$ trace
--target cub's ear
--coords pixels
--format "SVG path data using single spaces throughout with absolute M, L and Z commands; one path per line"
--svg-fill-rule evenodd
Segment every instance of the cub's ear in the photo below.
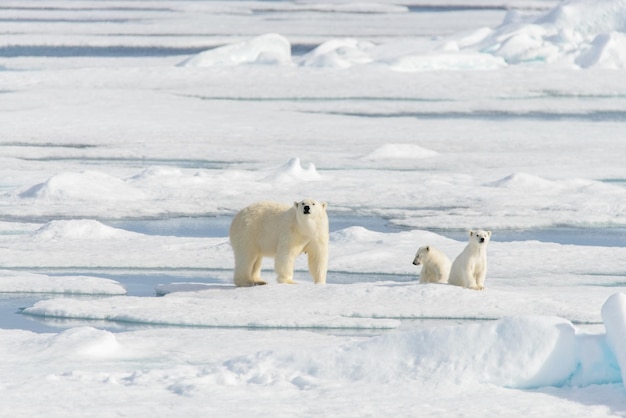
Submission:
M 325 209 L 327 208 L 327 202 L 322 202 L 321 204 L 324 210 Z
M 492 231 L 487 231 L 487 234 L 490 238 L 492 234 Z
M 430 251 L 430 246 L 426 246 L 426 251 Z
M 295 201 L 294 202 L 294 207 L 297 208 L 298 208 L 299 204 L 299 202 Z
M 474 231 L 472 229 L 471 231 L 470 229 L 469 234 L 470 237 L 474 235 Z

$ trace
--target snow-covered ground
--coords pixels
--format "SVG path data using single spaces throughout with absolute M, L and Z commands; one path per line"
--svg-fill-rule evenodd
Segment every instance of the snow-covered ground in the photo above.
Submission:
M 626 153 L 626 2 L 617 0 L 583 1 L 526 0 L 408 1 L 189 1 L 19 0 L 0 4 L 0 378 L 1 416 L 260 416 L 605 417 L 626 416 L 626 177 L 623 160 Z M 233 258 L 226 231 L 233 213 L 252 202 L 269 198 L 287 203 L 307 197 L 328 202 L 331 232 L 328 284 L 313 286 L 303 258 L 296 263 L 297 286 L 276 285 L 269 259 L 264 269 L 269 286 L 241 290 L 232 285 Z M 453 258 L 465 247 L 469 228 L 492 229 L 486 290 L 478 292 L 447 285 L 420 285 L 412 258 L 419 245 L 434 245 Z

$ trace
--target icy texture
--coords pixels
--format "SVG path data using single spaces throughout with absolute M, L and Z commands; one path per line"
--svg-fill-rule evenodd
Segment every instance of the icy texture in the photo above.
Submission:
M 501 25 L 494 29 L 483 28 L 460 37 L 450 37 L 418 53 L 407 52 L 394 56 L 392 43 L 378 49 L 374 43 L 353 39 L 333 39 L 322 44 L 301 58 L 295 60 L 299 65 L 311 67 L 344 68 L 365 64 L 387 65 L 392 69 L 399 71 L 451 70 L 492 70 L 507 66 L 547 64 L 585 68 L 626 68 L 626 3 L 616 0 L 604 0 L 592 2 L 584 0 L 562 2 L 551 10 L 538 16 L 524 16 L 513 10 L 506 16 Z M 234 65 L 255 63 L 283 65 L 292 61 L 290 54 L 290 42 L 284 37 L 274 34 L 267 34 L 247 41 L 228 45 L 204 52 L 185 61 L 181 65 L 192 66 Z M 405 48 L 399 44 L 396 50 L 400 51 Z
M 249 40 L 244 42 L 228 45 L 204 52 L 182 62 L 179 66 L 194 67 L 227 66 L 246 64 L 283 65 L 291 62 L 291 46 L 288 40 L 282 36 L 277 34 L 267 34 Z
M 602 316 L 606 329 L 606 333 L 609 344 L 617 359 L 622 372 L 622 379 L 626 386 L 626 294 L 622 293 L 618 293 L 611 296 L 602 307 Z
M 429 9 L 433 2 L 414 0 L 409 7 L 393 2 L 142 1 L 23 0 L 2 3 L 0 51 L 0 284 L 4 317 L 47 327 L 47 333 L 0 329 L 0 392 L 3 413 L 14 417 L 159 416 L 297 417 L 324 416 L 625 417 L 623 288 L 626 257 L 623 230 L 626 225 L 624 27 L 624 1 L 471 0 Z M 331 231 L 328 285 L 312 285 L 303 255 L 296 262 L 296 286 L 276 285 L 269 259 L 263 267 L 266 287 L 237 290 L 232 284 L 232 253 L 226 232 L 233 213 L 252 202 L 267 198 L 287 203 L 306 197 L 328 201 Z M 435 245 L 452 258 L 464 248 L 468 228 L 494 229 L 485 291 L 478 292 L 445 285 L 419 285 L 412 258 L 419 245 Z M 195 235 L 162 228 L 151 236 L 132 227 L 191 220 Z

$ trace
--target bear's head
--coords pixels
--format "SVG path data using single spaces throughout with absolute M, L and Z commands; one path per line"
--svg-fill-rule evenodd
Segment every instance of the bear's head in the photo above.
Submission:
M 469 232 L 470 237 L 469 242 L 470 240 L 470 244 L 481 245 L 486 245 L 490 240 L 491 235 L 492 233 L 491 231 L 477 230 L 473 230 Z
M 418 249 L 418 250 L 413 261 L 414 266 L 415 265 L 420 265 L 424 263 L 428 257 L 428 256 L 430 252 L 430 247 L 428 246 L 423 246 Z
M 305 199 L 299 202 L 294 202 L 294 206 L 299 216 L 317 215 L 321 213 L 325 213 L 327 205 L 326 202 L 319 202 L 315 200 L 309 199 Z
M 294 207 L 296 214 L 296 218 L 302 232 L 306 233 L 306 229 L 311 230 L 307 232 L 313 233 L 321 228 L 328 230 L 328 220 L 326 212 L 327 205 L 326 202 L 321 202 L 310 199 L 305 199 L 298 202 L 294 202 Z

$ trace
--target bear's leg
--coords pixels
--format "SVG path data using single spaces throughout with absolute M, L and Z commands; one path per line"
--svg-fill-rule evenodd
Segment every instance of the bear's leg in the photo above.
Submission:
M 260 277 L 260 269 L 262 258 L 258 257 L 254 258 L 240 257 L 235 256 L 234 282 L 236 286 L 243 287 L 247 287 L 267 284 Z M 258 267 L 258 271 L 254 269 Z
M 477 286 L 477 290 L 483 290 L 484 288 L 484 282 L 486 274 L 484 273 L 482 273 L 477 277 L 476 282 Z
M 296 255 L 293 251 L 289 251 L 288 245 L 283 247 L 279 246 L 274 262 L 275 271 L 277 278 L 278 283 L 283 283 L 294 284 L 293 277 L 294 268 Z
M 437 265 L 434 269 L 434 280 L 436 280 L 432 283 L 443 283 L 447 282 L 444 280 L 444 275 L 440 267 L 438 266 Z
M 309 247 L 306 251 L 308 256 L 308 265 L 309 271 L 313 279 L 315 284 L 325 284 L 326 282 L 328 260 L 328 256 L 327 251 Z
M 256 284 L 266 284 L 266 282 L 261 279 L 261 277 L 262 257 L 257 257 L 254 261 L 252 267 L 251 273 L 251 277 L 252 281 Z
M 468 274 L 467 277 L 467 287 L 471 289 L 478 290 L 479 290 L 479 288 L 476 282 L 476 279 L 474 275 L 472 274 Z

